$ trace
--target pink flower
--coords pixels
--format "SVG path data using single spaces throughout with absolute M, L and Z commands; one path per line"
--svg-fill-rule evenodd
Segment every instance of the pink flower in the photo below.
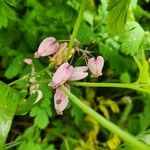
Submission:
M 103 57 L 99 56 L 96 58 L 90 58 L 88 61 L 88 67 L 91 72 L 95 78 L 96 77 L 103 75 L 102 74 L 102 70 L 104 65 L 104 61 Z
M 69 63 L 65 63 L 61 65 L 56 71 L 53 76 L 52 80 L 52 84 L 51 85 L 53 89 L 54 87 L 54 89 L 65 83 L 70 77 L 72 73 L 73 69 L 73 68 Z
M 26 64 L 31 65 L 32 63 L 32 59 L 26 58 L 25 57 L 24 61 Z
M 69 81 L 75 81 L 80 80 L 86 77 L 87 75 L 88 77 L 87 69 L 88 71 L 88 67 L 86 66 L 80 66 L 82 67 L 77 67 L 73 68 L 73 71 L 69 79 Z
M 68 97 L 65 93 L 61 88 L 57 88 L 54 96 L 54 103 L 55 109 L 58 115 L 62 115 L 63 114 L 63 110 L 67 107 L 68 103 L 69 102 Z M 68 84 L 67 88 L 70 90 L 70 86 Z
M 35 52 L 34 56 L 35 54 L 35 58 L 43 57 L 44 56 L 48 56 L 53 54 L 57 51 L 59 47 L 59 43 L 55 41 L 57 40 L 53 37 L 49 37 L 45 39 L 44 39 L 39 46 L 38 50 L 39 51 Z

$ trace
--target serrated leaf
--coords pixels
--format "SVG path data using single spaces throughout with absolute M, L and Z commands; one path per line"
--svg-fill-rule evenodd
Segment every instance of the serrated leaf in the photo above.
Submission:
M 35 125 L 36 125 L 41 129 L 45 128 L 48 124 L 49 123 L 49 119 L 47 114 L 45 110 L 44 109 L 40 109 L 39 107 L 38 112 L 38 113 L 34 121 Z
M 12 78 L 17 76 L 21 71 L 24 63 L 23 60 L 23 56 L 21 55 L 19 55 L 15 57 L 12 62 L 8 68 L 5 73 L 5 77 L 9 79 L 13 79 Z
M 109 34 L 114 35 L 118 35 L 124 32 L 126 22 L 127 18 L 127 14 L 130 2 L 130 0 L 109 0 L 109 1 L 107 9 L 108 12 L 106 18 L 106 30 Z
M 50 118 L 52 115 L 52 111 L 50 106 L 51 102 L 52 99 L 53 101 L 52 96 L 53 98 L 52 88 L 51 88 L 46 84 L 40 84 L 39 89 L 42 91 L 43 95 L 41 106 L 41 107 L 45 109 L 45 110 L 49 116 Z
M 13 117 L 15 114 L 16 109 L 19 98 L 19 94 L 9 86 L 6 84 L 0 81 L 0 149 L 3 149 L 4 144 L 6 140 L 8 134 L 12 121 Z
M 127 25 L 127 31 L 123 36 L 122 51 L 123 52 L 126 54 L 135 55 L 137 53 L 138 53 L 140 46 L 144 37 L 144 31 L 142 27 L 136 22 L 129 22 Z
M 84 44 L 87 43 L 85 44 L 95 42 L 96 37 L 94 33 L 90 27 L 84 22 L 82 23 L 81 24 L 78 31 L 77 36 L 77 40 L 81 42 L 81 44 Z
M 38 113 L 39 108 L 40 107 L 37 106 L 33 107 L 30 113 L 30 116 L 33 117 L 39 114 Z
M 76 15 L 76 11 L 71 7 L 68 5 L 64 3 L 56 2 L 57 3 L 53 4 L 47 12 L 48 17 L 56 19 L 58 19 L 64 22 L 68 22 L 74 19 L 75 19 Z

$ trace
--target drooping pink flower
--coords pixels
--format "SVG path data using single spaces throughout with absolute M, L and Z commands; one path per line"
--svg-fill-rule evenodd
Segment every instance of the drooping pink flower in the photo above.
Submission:
M 45 39 L 44 39 L 39 46 L 38 50 L 39 51 L 35 52 L 34 56 L 35 54 L 35 58 L 37 58 L 51 55 L 55 53 L 58 49 L 59 48 L 59 44 L 54 37 L 49 37 Z
M 95 78 L 96 77 L 97 77 L 102 75 L 102 71 L 104 64 L 104 60 L 102 56 L 98 56 L 97 58 L 90 58 L 88 61 L 88 67 L 91 72 Z
M 66 82 L 70 77 L 72 73 L 73 69 L 73 68 L 69 63 L 65 63 L 61 65 L 56 71 L 53 76 L 51 85 L 53 89 L 54 88 L 55 89 Z
M 58 115 L 62 115 L 64 110 L 67 106 L 69 101 L 68 98 L 68 97 L 63 90 L 59 87 L 58 89 L 57 87 L 54 97 L 54 103 L 55 109 Z M 70 86 L 69 85 L 65 86 L 70 90 Z
M 87 69 L 88 71 L 88 67 L 86 66 L 81 66 L 79 67 L 75 67 L 74 66 L 73 71 L 69 79 L 69 81 L 75 81 L 80 80 L 86 77 L 87 75 L 88 77 Z
M 28 58 L 25 58 L 24 61 L 26 64 L 31 65 L 32 63 L 32 59 Z

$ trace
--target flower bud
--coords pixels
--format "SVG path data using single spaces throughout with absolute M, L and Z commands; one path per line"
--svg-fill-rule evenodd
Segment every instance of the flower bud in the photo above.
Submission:
M 102 75 L 102 71 L 104 64 L 104 60 L 102 56 L 98 56 L 97 58 L 90 58 L 88 61 L 88 67 L 91 72 L 93 75 L 93 77 L 97 77 Z
M 24 59 L 24 63 L 25 63 L 29 65 L 33 64 L 32 63 L 32 59 L 26 58 Z
M 62 43 L 59 47 L 59 48 L 55 54 L 50 58 L 50 61 L 55 62 L 56 66 L 58 66 L 64 63 L 65 61 L 65 57 L 67 53 L 68 45 L 68 44 L 69 43 L 66 42 Z M 76 49 L 72 48 L 69 58 L 70 59 L 75 52 L 75 50 Z
M 37 58 L 51 55 L 55 53 L 58 49 L 59 48 L 59 44 L 54 37 L 49 37 L 45 39 L 44 39 L 39 46 L 38 50 L 39 51 L 35 52 L 34 56 L 35 54 L 35 58 Z
M 73 69 L 73 68 L 69 63 L 65 63 L 61 65 L 56 71 L 53 76 L 51 85 L 54 89 L 65 83 L 70 77 L 72 73 Z
M 55 109 L 58 115 L 62 115 L 63 114 L 63 110 L 67 107 L 68 103 L 69 102 L 68 97 L 65 93 L 61 88 L 57 88 L 54 96 L 54 103 Z M 68 84 L 67 88 L 70 90 L 70 86 Z
M 86 77 L 87 75 L 88 77 L 87 69 L 88 71 L 88 67 L 86 66 L 82 66 L 80 67 L 75 67 L 74 66 L 73 71 L 69 79 L 69 81 L 75 81 L 80 80 Z

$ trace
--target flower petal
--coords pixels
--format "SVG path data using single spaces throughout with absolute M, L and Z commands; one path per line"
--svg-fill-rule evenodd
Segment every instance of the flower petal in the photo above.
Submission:
M 88 61 L 88 67 L 91 72 L 95 78 L 96 77 L 97 77 L 102 75 L 102 71 L 104 64 L 104 60 L 102 56 L 98 56 L 97 58 L 90 58 Z
M 35 54 L 35 58 L 37 58 L 51 55 L 55 53 L 58 49 L 59 48 L 59 44 L 54 37 L 49 37 L 45 39 L 44 39 L 39 46 L 38 50 L 39 51 L 35 52 L 34 56 Z
M 72 73 L 73 69 L 73 68 L 69 63 L 65 63 L 61 65 L 56 71 L 53 76 L 52 80 L 52 84 L 51 84 L 54 89 L 65 83 L 70 77 Z
M 86 72 L 88 69 L 88 67 L 86 66 L 80 66 L 82 67 L 77 67 L 73 68 L 73 71 L 69 79 L 69 81 L 75 81 L 80 80 L 86 77 L 87 75 L 88 77 L 88 73 Z
M 67 106 L 69 101 L 68 98 L 68 97 L 65 93 L 61 88 L 57 88 L 54 96 L 54 101 L 55 109 L 58 115 L 62 115 L 64 110 Z M 67 88 L 70 90 L 70 86 L 68 84 Z

